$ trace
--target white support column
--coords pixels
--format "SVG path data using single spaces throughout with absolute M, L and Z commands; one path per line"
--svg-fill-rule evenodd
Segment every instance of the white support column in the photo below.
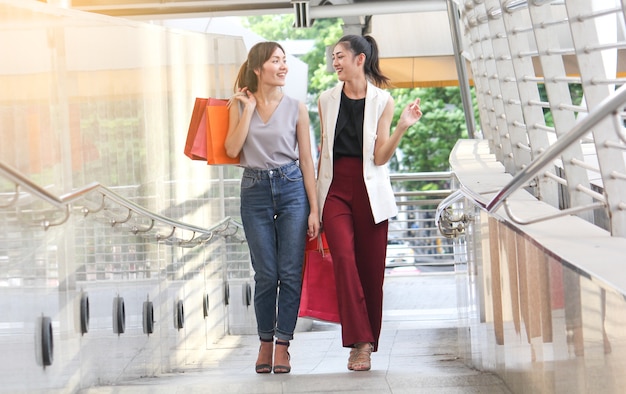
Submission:
M 482 43 L 483 39 L 480 34 L 478 22 L 476 15 L 476 10 L 467 8 L 468 3 L 463 10 L 463 20 L 468 32 L 470 46 L 469 50 L 472 56 L 471 63 L 470 63 L 474 80 L 476 98 L 477 98 L 480 115 L 481 128 L 484 136 L 489 142 L 490 149 L 494 154 L 499 162 L 503 160 L 500 136 L 498 130 L 492 92 L 491 91 L 485 63 L 486 59 L 483 52 Z
M 555 20 L 564 20 L 564 14 L 558 12 L 561 6 L 545 5 L 536 6 L 531 3 L 529 8 L 537 49 L 542 70 L 557 138 L 573 128 L 576 122 L 575 112 L 564 108 L 572 106 L 571 97 L 562 56 L 559 51 L 563 50 L 563 43 L 558 40 L 566 34 L 566 23 L 554 24 Z M 590 186 L 586 170 L 572 164 L 572 159 L 583 160 L 582 150 L 580 144 L 573 144 L 570 148 L 564 151 L 561 157 L 571 206 L 581 206 L 591 203 L 591 197 L 577 190 L 577 185 Z M 593 223 L 593 212 L 587 211 L 578 215 Z
M 617 31 L 614 25 L 618 20 L 617 16 L 624 13 L 610 14 L 599 18 L 593 15 L 596 11 L 614 8 L 618 1 L 612 0 L 568 0 L 565 4 L 570 23 L 571 34 L 576 52 L 587 106 L 591 110 L 597 106 L 614 91 L 613 86 L 601 81 L 615 79 L 615 65 L 610 63 L 617 57 L 611 56 L 612 51 L 617 51 L 617 37 L 601 37 L 597 23 L 606 24 L 602 29 L 611 28 Z M 623 150 L 608 147 L 610 143 L 619 142 L 612 119 L 609 117 L 598 124 L 593 130 L 593 134 L 604 191 L 608 204 L 611 232 L 615 236 L 626 237 L 626 210 L 620 209 L 620 204 L 626 201 L 626 182 L 620 174 L 626 174 L 626 167 Z M 612 42 L 616 44 L 614 49 L 600 51 L 593 48 L 601 44 L 609 44 Z M 620 18 L 621 29 L 624 21 Z
M 506 33 L 502 18 L 502 11 L 498 0 L 485 0 L 485 6 L 488 11 L 488 21 L 489 29 L 493 37 L 491 41 L 494 55 L 494 61 L 500 89 L 503 113 L 497 115 L 506 126 L 506 131 L 505 139 L 509 140 L 513 164 L 513 170 L 510 174 L 514 175 L 529 164 L 531 160 L 529 143 L 523 117 L 517 83 Z
M 517 86 L 524 125 L 531 150 L 530 154 L 531 160 L 536 158 L 550 145 L 547 130 L 541 127 L 546 125 L 543 110 L 537 106 L 528 103 L 541 101 L 535 72 L 531 57 L 521 55 L 532 51 L 529 41 L 535 41 L 531 31 L 525 30 L 531 22 L 527 7 L 523 7 L 512 13 L 502 9 L 502 20 L 504 24 L 510 52 L 510 57 Z M 559 207 L 558 190 L 558 184 L 550 177 L 543 176 L 538 178 L 535 194 L 539 199 L 555 207 Z M 554 173 L 554 168 L 545 170 Z
M 480 43 L 484 60 L 486 79 L 488 83 L 488 87 L 492 102 L 492 107 L 490 110 L 494 112 L 496 132 L 499 138 L 500 157 L 507 173 L 514 174 L 516 170 L 513 159 L 512 146 L 505 113 L 503 99 L 493 46 L 493 40 L 496 39 L 496 32 L 492 31 L 487 20 L 487 10 L 484 4 L 479 4 L 474 8 L 477 12 L 478 24 L 478 31 L 481 39 Z M 497 150 L 496 157 L 498 157 Z

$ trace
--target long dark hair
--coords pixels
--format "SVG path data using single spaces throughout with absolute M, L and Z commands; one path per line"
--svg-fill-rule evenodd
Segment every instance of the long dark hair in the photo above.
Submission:
M 339 39 L 336 45 L 338 44 L 342 44 L 356 55 L 363 53 L 366 58 L 364 65 L 364 72 L 367 78 L 379 87 L 388 87 L 390 79 L 382 73 L 379 67 L 378 47 L 376 41 L 372 36 L 346 35 Z
M 278 42 L 267 41 L 269 42 L 260 42 L 254 45 L 250 50 L 246 61 L 241 66 L 235 81 L 235 90 L 247 87 L 254 94 L 258 89 L 258 77 L 253 71 L 257 69 L 261 69 L 263 65 L 272 55 L 277 48 L 279 48 L 285 53 L 283 48 Z

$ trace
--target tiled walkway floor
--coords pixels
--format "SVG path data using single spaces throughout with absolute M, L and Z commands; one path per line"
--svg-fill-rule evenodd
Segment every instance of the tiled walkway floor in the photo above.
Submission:
M 391 273 L 386 279 L 385 312 L 379 351 L 373 354 L 371 372 L 351 372 L 346 369 L 348 350 L 341 347 L 341 337 L 339 325 L 315 322 L 310 331 L 298 332 L 290 348 L 292 370 L 290 374 L 278 375 L 272 374 L 260 375 L 253 372 L 258 344 L 257 336 L 228 336 L 223 338 L 200 369 L 194 369 L 179 373 L 140 379 L 115 386 L 99 387 L 83 390 L 83 394 L 170 393 L 392 393 L 510 393 L 497 376 L 468 368 L 456 355 L 457 338 L 456 297 L 455 279 L 453 274 L 416 275 Z

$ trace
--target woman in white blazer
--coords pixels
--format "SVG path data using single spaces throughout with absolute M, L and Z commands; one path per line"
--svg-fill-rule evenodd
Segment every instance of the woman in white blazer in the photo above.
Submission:
M 422 117 L 419 98 L 404 109 L 392 135 L 390 130 L 394 109 L 394 101 L 390 94 L 378 86 L 388 86 L 389 79 L 380 72 L 377 45 L 372 36 L 347 35 L 341 38 L 332 51 L 333 66 L 339 79 L 337 86 L 321 93 L 318 103 L 321 126 L 321 149 L 317 185 L 320 214 L 330 251 L 333 258 L 342 330 L 342 345 L 351 349 L 348 364 L 348 370 L 366 371 L 371 369 L 371 353 L 377 351 L 382 321 L 382 297 L 388 228 L 388 219 L 397 214 L 397 208 L 389 177 L 388 161 L 393 155 L 405 131 Z

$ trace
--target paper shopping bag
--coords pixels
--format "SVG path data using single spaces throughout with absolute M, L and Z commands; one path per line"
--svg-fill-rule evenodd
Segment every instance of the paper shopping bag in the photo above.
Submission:
M 186 143 L 184 151 L 185 155 L 194 160 L 206 160 L 207 141 L 206 126 L 206 108 L 209 99 L 203 98 L 196 98 L 187 135 Z
M 338 303 L 334 271 L 332 258 L 327 246 L 324 233 L 322 233 L 317 239 L 307 241 L 305 252 L 305 256 L 302 287 L 299 316 L 336 323 L 340 322 Z
M 229 117 L 228 100 L 222 99 L 209 99 L 206 108 L 206 113 L 207 149 L 207 163 L 211 165 L 232 164 L 239 164 L 239 157 L 232 158 L 227 155 L 224 144 L 228 132 L 229 122 Z

